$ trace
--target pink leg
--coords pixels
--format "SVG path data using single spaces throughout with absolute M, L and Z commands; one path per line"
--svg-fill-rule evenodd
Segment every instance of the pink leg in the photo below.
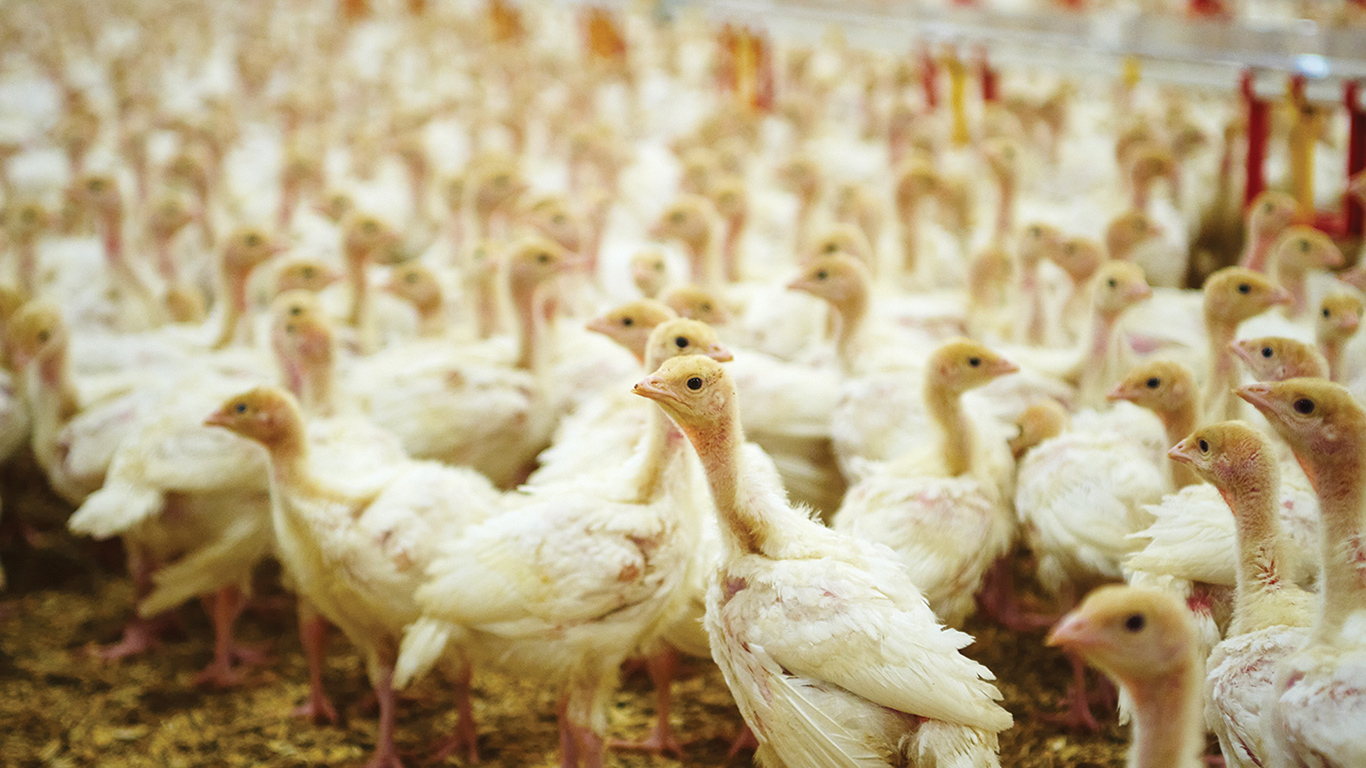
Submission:
M 117 643 L 106 647 L 94 649 L 94 655 L 107 661 L 116 661 L 127 657 L 144 653 L 161 645 L 159 634 L 164 625 L 160 618 L 145 619 L 134 613 L 125 626 L 121 640 Z M 152 567 L 134 544 L 125 540 L 128 568 L 135 592 L 135 604 L 141 601 L 152 589 Z
M 679 654 L 674 648 L 667 647 L 662 651 L 649 657 L 647 663 L 652 681 L 656 688 L 657 704 L 656 721 L 651 733 L 643 742 L 632 742 L 614 739 L 610 743 L 611 748 L 648 751 L 660 754 L 667 751 L 680 758 L 683 754 L 683 746 L 674 735 L 669 720 L 671 709 L 671 686 L 679 664 Z
M 568 696 L 566 692 L 557 705 L 557 719 L 559 730 L 561 753 L 561 768 L 578 768 L 578 741 L 568 718 Z
M 1059 617 L 1026 611 L 1014 588 L 1014 576 L 1011 559 L 1007 556 L 999 559 L 987 573 L 977 597 L 978 607 L 1008 629 L 1018 632 L 1028 632 L 1053 625 Z
M 402 763 L 399 756 L 394 739 L 396 699 L 392 686 L 393 665 L 389 661 L 383 668 L 379 679 L 375 684 L 375 693 L 379 703 L 379 737 L 375 753 L 364 768 L 402 768 Z
M 579 744 L 579 750 L 582 757 L 580 765 L 583 768 L 603 768 L 604 762 L 604 739 L 588 726 L 569 725 Z
M 310 689 L 309 700 L 294 711 L 295 716 L 308 718 L 317 725 L 326 722 L 336 723 L 338 719 L 337 711 L 325 692 L 322 677 L 322 664 L 326 646 L 327 622 L 315 613 L 305 600 L 300 599 L 298 608 L 300 638 L 308 664 Z
M 1067 693 L 1068 706 L 1065 712 L 1054 715 L 1045 714 L 1041 715 L 1044 720 L 1072 728 L 1088 730 L 1094 732 L 1100 730 L 1100 725 L 1091 712 L 1087 695 L 1085 676 L 1085 664 L 1078 655 L 1068 654 L 1073 667 L 1074 680 Z
M 743 751 L 750 751 L 758 749 L 759 744 L 753 731 L 746 723 L 742 723 L 742 727 L 733 742 L 727 754 L 727 760 L 733 759 Z
M 211 617 L 215 632 L 214 660 L 195 677 L 196 685 L 210 685 L 222 688 L 233 687 L 241 684 L 244 680 L 241 667 L 233 667 L 234 643 L 232 634 L 234 625 L 244 601 L 240 590 L 235 587 L 225 587 L 217 592 L 212 600 Z
M 430 764 L 442 762 L 448 756 L 463 751 L 467 763 L 476 764 L 480 762 L 477 741 L 477 727 L 472 709 L 471 692 L 471 672 L 467 666 L 455 682 L 457 713 L 458 718 L 455 731 L 446 741 L 442 742 L 428 762 Z

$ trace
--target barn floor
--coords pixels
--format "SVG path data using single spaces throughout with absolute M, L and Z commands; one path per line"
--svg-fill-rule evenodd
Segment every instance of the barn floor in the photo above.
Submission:
M 240 688 L 224 691 L 199 689 L 192 678 L 210 659 L 212 633 L 202 608 L 191 605 L 179 611 L 184 628 L 152 655 L 108 664 L 88 654 L 90 647 L 117 640 L 132 603 L 132 589 L 122 570 L 119 547 L 73 539 L 60 527 L 62 508 L 23 471 L 4 481 L 5 520 L 0 525 L 0 558 L 9 576 L 9 587 L 0 601 L 0 766 L 337 766 L 362 764 L 375 740 L 375 717 L 362 709 L 368 689 L 361 660 L 337 631 L 330 636 L 325 682 L 343 717 L 343 726 L 316 726 L 288 714 L 306 697 L 306 671 L 290 601 L 267 585 L 239 622 L 241 640 L 268 648 L 270 657 Z M 1071 673 L 1065 658 L 1042 645 L 1043 631 L 1015 635 L 978 619 L 967 629 L 978 638 L 968 652 L 994 671 L 1017 725 L 1001 737 L 1001 765 L 1022 768 L 1122 766 L 1128 732 L 1110 717 L 1100 734 L 1075 733 L 1043 721 L 1038 714 L 1055 711 Z M 512 768 L 559 765 L 552 692 L 513 678 L 485 673 L 476 675 L 475 703 L 483 765 Z M 691 744 L 684 761 L 618 751 L 608 754 L 609 767 L 742 766 L 752 763 L 748 753 L 727 761 L 727 749 L 740 721 L 719 673 L 707 663 L 693 662 L 676 685 L 675 728 Z M 416 766 L 455 722 L 440 684 L 430 681 L 414 688 L 400 710 L 399 744 Z M 639 673 L 625 675 L 610 716 L 613 737 L 641 738 L 649 727 L 654 702 L 647 677 Z M 38 535 L 20 535 L 17 519 L 36 527 Z

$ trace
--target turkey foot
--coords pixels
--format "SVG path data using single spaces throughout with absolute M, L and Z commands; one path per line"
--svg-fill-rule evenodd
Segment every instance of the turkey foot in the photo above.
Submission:
M 982 587 L 976 597 L 979 608 L 1005 627 L 1016 632 L 1030 632 L 1050 626 L 1057 621 L 1060 615 L 1050 615 L 1028 611 L 1015 590 L 1012 563 L 1008 557 L 1001 557 L 986 574 Z
M 92 648 L 90 653 L 106 661 L 117 661 L 128 657 L 142 654 L 161 646 L 160 633 L 164 629 L 163 622 L 133 617 L 125 626 L 121 640 L 117 643 L 103 647 Z
M 609 746 L 617 749 L 647 751 L 657 754 L 668 752 L 681 759 L 684 751 L 682 743 L 674 736 L 669 719 L 671 711 L 671 685 L 679 664 L 679 653 L 671 647 L 650 656 L 646 661 L 649 673 L 656 690 L 657 701 L 656 720 L 650 734 L 644 741 L 636 742 L 614 739 L 609 742 Z
M 452 754 L 463 753 L 466 764 L 479 764 L 477 724 L 474 717 L 471 698 L 470 671 L 466 669 L 454 679 L 457 714 L 457 724 L 451 736 L 438 745 L 434 753 L 425 763 L 432 764 L 441 762 Z
M 1065 712 L 1054 714 L 1041 713 L 1040 718 L 1048 722 L 1058 724 L 1075 729 L 1084 729 L 1094 732 L 1100 730 L 1100 725 L 1091 712 L 1087 692 L 1085 678 L 1085 665 L 1079 656 L 1069 655 L 1074 670 L 1074 681 L 1068 690 L 1066 697 L 1068 704 Z
M 734 759 L 740 752 L 757 750 L 759 746 L 758 740 L 751 728 L 746 724 L 742 724 L 742 728 L 732 743 L 727 754 L 727 760 Z

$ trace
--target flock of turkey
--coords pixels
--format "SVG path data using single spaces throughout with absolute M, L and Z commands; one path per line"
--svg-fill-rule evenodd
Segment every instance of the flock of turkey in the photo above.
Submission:
M 1366 766 L 1366 408 L 1366 344 L 1358 335 L 1366 278 L 1310 217 L 1313 206 L 1366 198 L 1366 175 L 1341 188 L 1342 122 L 1318 113 L 1316 201 L 1270 190 L 1241 206 L 1245 127 L 1234 95 L 1007 71 L 995 100 L 933 106 L 917 59 L 858 51 L 832 31 L 819 46 L 786 45 L 700 20 L 545 5 L 155 2 L 10 4 L 0 20 L 3 392 L 0 443 L 6 461 L 30 453 L 80 536 L 121 540 L 137 598 L 121 641 L 96 651 L 110 661 L 156 648 L 175 613 L 200 598 L 214 626 L 214 658 L 195 679 L 204 688 L 241 686 L 255 657 L 234 639 L 238 615 L 265 590 L 295 595 L 311 690 L 297 713 L 321 723 L 338 717 L 320 674 L 329 625 L 361 654 L 379 706 L 372 768 L 399 765 L 400 688 L 433 671 L 446 679 L 458 725 L 434 757 L 466 765 L 480 759 L 471 680 L 489 669 L 554 688 L 563 766 L 602 766 L 609 748 L 684 753 L 670 721 L 670 684 L 681 657 L 715 661 L 739 709 L 736 743 L 766 766 L 998 766 L 998 734 L 1013 726 L 989 669 L 961 654 L 974 613 L 1019 633 L 1041 630 L 1076 659 L 1067 723 L 1098 728 L 1085 661 L 1120 685 L 1119 713 L 1134 720 L 1131 766 L 1199 766 L 1207 729 L 1230 766 Z M 631 660 L 641 658 L 657 688 L 657 723 L 644 744 L 608 744 L 607 703 Z M 1289 122 L 1276 115 L 1269 175 L 1282 187 Z M 1027 557 L 1048 604 L 1013 583 L 1017 559 Z M 12 543 L 39 538 L 33 523 L 9 514 Z M 266 560 L 279 561 L 278 584 L 261 576 Z

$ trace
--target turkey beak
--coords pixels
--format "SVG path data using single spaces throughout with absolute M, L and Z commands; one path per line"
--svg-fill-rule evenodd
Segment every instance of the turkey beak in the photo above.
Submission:
M 1140 286 L 1134 286 L 1130 292 L 1130 298 L 1134 301 L 1144 301 L 1150 299 L 1153 295 L 1153 289 L 1145 283 Z
M 566 252 L 565 257 L 559 262 L 559 270 L 562 274 L 580 270 L 586 267 L 588 263 L 587 259 L 580 255 L 572 252 Z
M 1326 269 L 1332 269 L 1342 267 L 1346 261 L 1340 249 L 1335 246 L 1330 245 L 1325 252 L 1321 261 L 1321 266 Z
M 1336 274 L 1337 278 L 1343 282 L 1365 292 L 1366 292 L 1366 270 L 1358 268 L 1353 268 Z
M 1195 455 L 1195 447 L 1190 437 L 1188 437 L 1169 450 L 1167 454 L 1169 459 L 1185 464 L 1193 464 Z
M 1229 344 L 1229 349 L 1232 353 L 1246 364 L 1251 365 L 1253 358 L 1253 354 L 1251 349 L 1244 341 L 1236 341 Z
M 1090 627 L 1084 616 L 1074 612 L 1066 615 L 1058 623 L 1054 625 L 1045 639 L 1045 645 L 1049 647 L 1062 647 L 1068 649 L 1087 645 L 1090 640 Z
M 1293 301 L 1293 295 L 1285 288 L 1277 286 L 1272 292 L 1269 297 L 1270 304 L 1273 306 L 1278 305 L 1290 305 Z
M 1269 418 L 1273 415 L 1275 403 L 1271 396 L 1271 387 L 1264 383 L 1255 383 L 1242 386 L 1235 390 L 1235 394 L 1242 399 L 1252 405 Z
M 1125 384 L 1121 382 L 1114 387 L 1106 396 L 1108 401 L 1113 402 L 1129 399 Z
M 231 425 L 231 418 L 229 412 L 225 409 L 220 409 L 206 418 L 204 422 L 204 426 L 215 426 L 227 428 Z
M 633 388 L 634 394 L 659 402 L 675 400 L 674 396 L 665 388 L 660 378 L 652 374 L 636 384 Z
M 993 365 L 993 370 L 996 376 L 1002 376 L 1018 372 L 1020 370 L 1019 366 L 1011 361 L 1001 358 Z
M 711 344 L 706 353 L 707 356 L 719 362 L 729 362 L 733 360 L 733 355 L 731 351 L 720 343 Z
M 585 327 L 591 331 L 605 335 L 609 335 L 612 326 L 611 322 L 606 316 L 601 316 L 589 320 Z

